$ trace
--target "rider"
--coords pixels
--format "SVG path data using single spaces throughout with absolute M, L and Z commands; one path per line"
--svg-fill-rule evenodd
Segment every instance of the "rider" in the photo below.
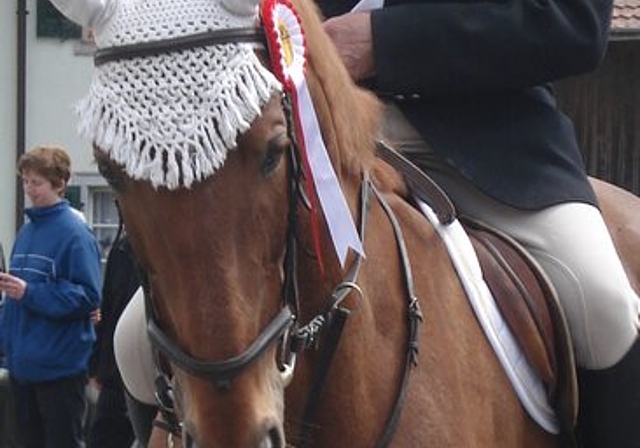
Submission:
M 579 428 L 585 448 L 604 448 L 638 446 L 640 435 L 640 389 L 639 298 L 630 285 L 607 230 L 584 167 L 572 124 L 557 108 L 550 82 L 595 69 L 605 51 L 613 0 L 523 0 L 508 2 L 482 2 L 389 0 L 383 4 L 353 9 L 354 3 L 334 0 L 321 0 L 321 8 L 328 19 L 324 24 L 354 80 L 372 88 L 387 103 L 385 136 L 444 187 L 461 212 L 503 230 L 528 248 L 552 280 L 565 311 L 577 359 L 580 391 Z

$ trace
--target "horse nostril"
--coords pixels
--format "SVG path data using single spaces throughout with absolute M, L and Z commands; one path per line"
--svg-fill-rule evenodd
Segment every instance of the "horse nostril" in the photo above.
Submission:
M 284 438 L 282 432 L 278 426 L 274 425 L 267 429 L 265 435 L 260 443 L 259 448 L 284 448 Z
M 282 434 L 277 428 L 272 428 L 269 432 L 269 436 L 271 440 L 272 446 L 274 448 L 284 448 L 284 442 Z
M 182 437 L 183 445 L 184 448 L 197 448 L 197 446 L 195 443 L 194 439 L 189 432 L 185 429 L 183 429 Z

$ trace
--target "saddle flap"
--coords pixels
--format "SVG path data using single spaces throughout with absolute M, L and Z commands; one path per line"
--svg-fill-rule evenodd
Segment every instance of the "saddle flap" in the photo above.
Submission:
M 514 251 L 504 246 L 504 242 L 492 234 L 481 230 L 468 228 L 467 230 L 482 267 L 484 277 L 507 323 L 514 334 L 529 361 L 546 385 L 554 387 L 557 368 L 557 362 L 553 345 L 555 334 L 540 285 L 528 266 Z
M 577 385 L 573 353 L 566 322 L 554 288 L 535 260 L 513 239 L 486 225 L 466 218 L 460 219 L 470 238 L 478 257 L 485 280 L 509 328 L 518 342 L 526 358 L 545 384 L 550 402 L 554 404 L 560 421 L 566 432 L 574 427 L 577 416 Z

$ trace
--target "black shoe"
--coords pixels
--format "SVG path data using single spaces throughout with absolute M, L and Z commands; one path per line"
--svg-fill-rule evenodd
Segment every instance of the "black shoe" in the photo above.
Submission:
M 622 360 L 610 368 L 599 370 L 578 369 L 579 394 L 578 437 L 583 448 L 640 448 L 640 341 L 638 339 Z

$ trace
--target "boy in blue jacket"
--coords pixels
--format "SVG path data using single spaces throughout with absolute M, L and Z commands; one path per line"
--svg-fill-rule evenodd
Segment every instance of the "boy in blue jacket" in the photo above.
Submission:
M 63 196 L 71 174 L 71 165 L 69 155 L 61 148 L 42 146 L 29 151 L 21 157 L 18 166 L 24 189 L 32 206 L 25 211 L 29 221 L 20 229 L 11 253 L 8 273 L 0 273 L 0 289 L 7 297 L 0 327 L 2 345 L 18 406 L 18 422 L 26 448 L 83 448 L 83 420 L 86 406 L 84 390 L 87 379 L 88 362 L 95 338 L 91 313 L 99 308 L 101 277 L 100 253 L 97 242 L 89 227 L 74 212 Z

